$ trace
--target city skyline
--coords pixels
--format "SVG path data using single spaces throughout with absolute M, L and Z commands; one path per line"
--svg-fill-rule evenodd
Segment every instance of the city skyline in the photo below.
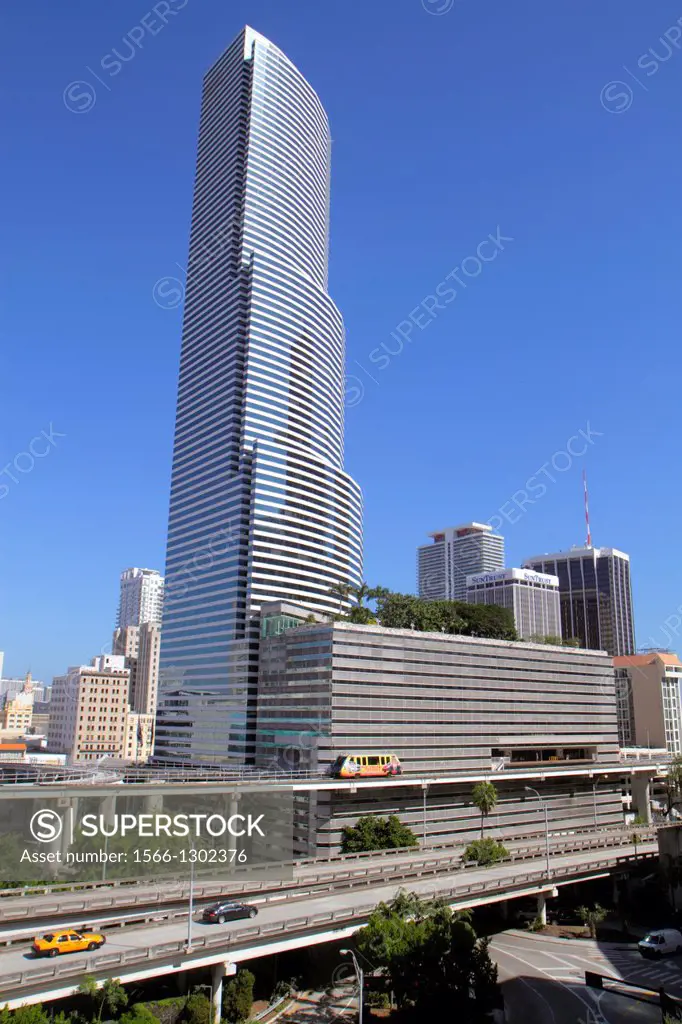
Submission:
M 583 540 L 581 474 L 588 467 L 595 542 L 628 551 L 632 560 L 639 644 L 678 647 L 680 550 L 662 546 L 641 524 L 653 519 L 656 488 L 622 487 L 645 457 L 652 482 L 668 479 L 677 430 L 670 407 L 662 409 L 653 425 L 645 410 L 659 385 L 661 365 L 676 370 L 676 316 L 667 296 L 673 282 L 675 223 L 666 237 L 657 273 L 640 256 L 662 244 L 653 227 L 676 206 L 672 155 L 664 147 L 656 173 L 632 148 L 660 142 L 659 126 L 675 113 L 673 62 L 620 118 L 603 110 L 598 92 L 625 60 L 662 31 L 656 11 L 628 11 L 614 36 L 607 11 L 591 11 L 588 48 L 583 15 L 568 24 L 557 10 L 521 26 L 504 10 L 491 46 L 488 71 L 473 59 L 474 41 L 486 35 L 484 11 L 458 4 L 443 18 L 430 17 L 421 6 L 377 4 L 365 17 L 366 32 L 358 34 L 351 16 L 306 4 L 285 14 L 273 2 L 185 9 L 98 93 L 96 107 L 81 117 L 63 107 L 62 91 L 139 20 L 139 10 L 125 0 L 104 19 L 46 11 L 44 34 L 29 36 L 41 54 L 35 88 L 11 109 L 10 128 L 22 141 L 7 240 L 16 257 L 7 323 L 17 378 L 32 384 L 8 396 L 5 461 L 18 483 L 3 475 L 4 565 L 7 675 L 50 678 L 109 643 L 118 572 L 124 565 L 162 566 L 180 310 L 155 304 L 154 284 L 170 276 L 183 280 L 200 76 L 246 19 L 282 48 L 315 86 L 330 112 L 335 136 L 330 283 L 348 332 L 347 464 L 366 490 L 366 577 L 398 590 L 413 590 L 414 547 L 438 523 L 499 517 L 511 565 L 533 552 L 565 549 Z M 537 105 L 553 68 L 540 43 L 555 25 L 571 57 L 555 104 Z M 82 489 L 96 471 L 115 478 L 115 496 L 94 515 Z M 452 270 L 464 283 L 455 300 L 429 315 L 421 303 Z M 630 293 L 647 321 L 647 363 L 635 381 L 631 368 L 642 330 L 626 312 Z M 124 416 L 105 403 L 69 401 L 105 378 L 110 392 L 122 395 Z M 510 40 L 521 40 L 542 56 L 520 70 Z M 512 240 L 478 274 L 476 247 L 488 258 L 497 233 Z M 615 397 L 635 383 L 640 401 L 624 419 Z M 443 122 L 464 93 L 476 99 L 459 111 L 457 131 L 442 132 Z M 493 394 L 510 396 L 506 420 L 493 415 Z M 25 126 L 37 118 L 48 125 L 46 136 L 26 137 Z M 13 459 L 43 432 L 54 440 L 33 443 L 38 456 Z M 47 175 L 41 146 L 56 154 L 57 171 Z M 35 303 L 36 281 L 47 286 L 47 303 Z M 409 84 L 399 69 L 409 63 L 418 82 Z M 464 441 L 443 453 L 443 438 L 463 437 Z M 415 134 L 406 142 L 406 110 Z M 19 11 L 12 28 L 24 39 Z M 375 39 L 390 43 L 377 58 Z M 593 442 L 572 441 L 582 429 Z M 27 245 L 38 232 L 45 245 Z M 566 373 L 575 386 L 557 386 Z M 579 254 L 601 254 L 588 264 Z

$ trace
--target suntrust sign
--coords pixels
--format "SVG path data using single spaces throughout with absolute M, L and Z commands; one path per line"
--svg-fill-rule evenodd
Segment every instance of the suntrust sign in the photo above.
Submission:
M 466 579 L 467 586 L 472 586 L 493 583 L 503 581 L 520 581 L 544 586 L 559 587 L 558 577 L 550 574 L 539 573 L 532 570 L 513 568 L 488 573 L 468 575 Z
M 260 789 L 256 792 L 221 792 L 218 787 L 193 788 L 191 795 L 179 785 L 163 787 L 144 797 L 132 791 L 136 786 L 111 787 L 100 796 L 57 797 L 6 799 L 0 789 L 0 878 L 8 880 L 87 882 L 93 879 L 160 878 L 185 877 L 191 864 L 204 875 L 248 872 L 250 877 L 290 878 L 293 853 L 292 830 L 292 795 L 285 790 Z

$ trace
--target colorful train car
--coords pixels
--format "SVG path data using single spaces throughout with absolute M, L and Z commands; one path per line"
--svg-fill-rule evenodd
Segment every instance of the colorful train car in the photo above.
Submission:
M 398 776 L 402 774 L 402 767 L 398 758 L 394 753 L 356 753 L 339 755 L 331 768 L 331 775 L 336 778 L 370 778 L 392 776 Z

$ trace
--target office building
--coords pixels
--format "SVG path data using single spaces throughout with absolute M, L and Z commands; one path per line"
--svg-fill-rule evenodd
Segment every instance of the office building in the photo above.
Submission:
M 507 769 L 526 768 L 548 780 L 526 782 L 543 789 L 553 830 L 618 824 L 623 820 L 619 776 L 599 776 L 600 765 L 617 765 L 619 749 L 612 659 L 602 652 L 343 623 L 302 624 L 277 633 L 280 608 L 265 609 L 258 702 L 258 764 L 269 768 L 327 770 L 339 755 L 355 753 L 396 753 L 407 776 L 423 771 L 462 774 L 464 782 L 436 788 L 423 798 L 396 783 L 372 792 L 359 785 L 357 794 L 320 793 L 306 802 L 302 794 L 297 809 L 299 852 L 337 850 L 342 828 L 363 813 L 397 813 L 421 835 L 425 826 L 431 842 L 447 842 L 476 835 L 481 819 L 471 801 L 471 776 L 489 774 L 500 795 L 499 806 L 486 829 L 509 840 L 538 828 L 538 803 L 528 798 L 523 783 L 506 777 Z M 306 820 L 311 826 L 310 845 L 306 837 Z M 563 775 L 551 777 L 551 771 L 560 767 Z
M 154 716 L 156 712 L 158 691 L 161 630 L 155 623 L 143 623 L 139 628 L 139 642 L 134 683 L 131 688 L 130 700 L 133 711 L 140 714 Z
M 204 79 L 186 293 L 172 473 L 155 755 L 170 760 L 253 761 L 258 648 L 258 612 L 263 600 L 292 599 L 313 613 L 335 613 L 339 602 L 329 591 L 334 584 L 360 584 L 362 577 L 361 491 L 343 469 L 345 336 L 341 315 L 328 294 L 328 262 L 331 136 L 326 113 L 314 91 L 283 52 L 247 26 L 210 69 Z
M 33 715 L 35 697 L 31 674 L 28 672 L 21 690 L 14 695 L 5 697 L 2 713 L 2 730 L 22 734 L 31 728 Z
M 653 651 L 645 654 L 624 656 L 614 658 L 619 736 L 621 747 L 665 748 L 670 754 L 682 755 L 682 708 L 680 688 L 682 684 L 682 663 L 675 653 Z
M 629 556 L 615 549 L 607 548 L 584 547 L 554 554 L 537 555 L 524 561 L 524 566 L 539 572 L 558 576 L 561 608 L 562 634 L 565 639 L 577 638 L 583 648 L 606 651 L 613 656 L 635 654 L 635 642 Z
M 160 644 L 161 630 L 157 625 L 151 622 L 146 622 L 138 626 L 132 626 L 116 630 L 113 637 L 112 654 L 124 656 L 124 664 L 130 674 L 129 700 L 133 711 L 145 714 L 155 715 L 158 688 Z
M 466 599 L 468 603 L 494 604 L 507 608 L 513 613 L 517 633 L 520 639 L 531 640 L 535 637 L 561 637 L 559 582 L 557 577 L 527 569 L 510 568 L 496 572 L 471 575 L 467 576 Z
M 466 600 L 467 575 L 494 572 L 503 569 L 505 564 L 504 538 L 493 533 L 491 525 L 476 523 L 470 523 L 431 533 L 432 543 L 418 547 L 417 559 L 418 575 L 418 592 L 420 597 L 429 600 Z
M 48 735 L 49 745 L 53 750 L 66 753 L 69 761 L 94 761 L 107 757 L 139 761 L 147 760 L 151 753 L 153 738 L 153 716 L 134 714 L 129 703 L 130 672 L 125 666 L 125 658 L 121 655 L 104 655 L 93 659 L 89 665 L 71 667 L 66 675 L 54 678 Z
M 117 629 L 124 629 L 131 626 L 138 626 L 145 622 L 152 622 L 160 627 L 162 618 L 164 589 L 164 577 L 156 570 L 140 568 L 131 568 L 122 572 L 120 580 L 120 595 L 117 619 Z

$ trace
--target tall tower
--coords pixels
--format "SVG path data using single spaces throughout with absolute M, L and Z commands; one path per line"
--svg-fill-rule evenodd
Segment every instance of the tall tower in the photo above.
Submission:
M 589 546 L 572 548 L 568 551 L 535 556 L 522 563 L 537 572 L 558 575 L 563 639 L 578 638 L 581 646 L 589 649 L 604 650 L 613 656 L 633 655 L 635 651 L 635 638 L 629 555 L 612 548 L 597 548 Z
M 476 573 L 494 572 L 504 568 L 504 537 L 493 533 L 491 525 L 472 522 L 431 533 L 432 543 L 418 547 L 417 558 L 418 592 L 420 597 L 429 600 L 452 600 L 467 601 L 467 576 Z
M 152 622 L 160 627 L 162 616 L 164 589 L 164 578 L 158 571 L 144 568 L 129 568 L 122 573 L 120 579 L 120 597 L 116 625 L 117 629 L 125 629 L 129 627 L 136 627 L 145 622 Z
M 171 489 L 159 698 L 155 753 L 163 758 L 245 762 L 254 756 L 259 607 L 265 601 L 288 599 L 314 612 L 335 613 L 339 601 L 328 592 L 334 583 L 360 583 L 362 575 L 362 513 L 359 487 L 343 470 L 345 338 L 342 317 L 327 292 L 331 138 L 326 114 L 316 94 L 286 56 L 265 38 L 247 26 L 206 74 L 203 88 L 185 306 Z

